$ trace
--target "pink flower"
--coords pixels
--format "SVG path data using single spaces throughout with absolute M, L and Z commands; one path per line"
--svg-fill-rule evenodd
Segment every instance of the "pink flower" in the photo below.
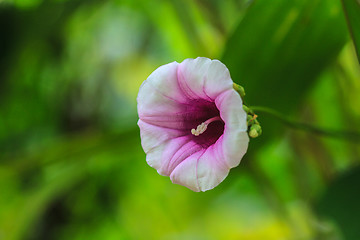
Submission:
M 233 88 L 233 82 L 226 66 L 219 61 L 206 58 L 200 57 L 194 59 L 186 59 L 181 63 L 173 62 L 162 66 L 155 70 L 142 84 L 137 97 L 141 143 L 146 155 L 146 160 L 149 165 L 157 170 L 160 175 L 170 176 L 171 182 L 185 186 L 194 191 L 204 191 L 214 188 L 225 179 L 229 172 L 230 168 L 236 167 L 247 150 L 249 140 L 247 132 L 246 114 L 242 107 L 242 100 L 237 92 Z

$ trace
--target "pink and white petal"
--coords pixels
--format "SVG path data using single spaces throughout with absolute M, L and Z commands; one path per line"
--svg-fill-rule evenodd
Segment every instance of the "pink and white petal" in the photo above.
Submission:
M 231 128 L 232 129 L 239 129 L 243 131 L 247 131 L 247 123 L 246 121 L 247 115 L 243 108 L 242 100 L 240 96 L 234 89 L 231 89 L 224 92 L 218 96 L 215 100 L 216 107 L 218 108 L 220 112 L 220 116 L 223 120 L 224 121 L 226 126 Z
M 183 120 L 184 119 L 183 115 L 185 114 L 181 113 L 176 113 L 168 115 L 164 113 L 165 114 L 151 115 L 153 116 L 144 115 L 140 117 L 139 118 L 143 121 L 152 125 L 170 129 L 182 130 L 183 131 L 188 130 L 188 128 Z
M 179 137 L 183 135 L 183 132 L 175 129 L 170 129 L 152 125 L 141 120 L 141 119 L 138 121 L 138 125 L 140 129 L 141 144 L 145 152 L 146 153 L 147 153 L 152 149 L 160 145 L 167 140 Z
M 167 142 L 171 141 L 173 139 L 169 139 L 163 142 L 163 143 L 152 148 L 146 153 L 146 161 L 148 164 L 148 165 L 157 170 L 157 171 L 160 175 L 164 175 L 158 170 L 162 168 L 163 162 L 164 160 L 162 156 L 163 152 L 167 150 Z
M 183 108 L 182 104 L 174 99 L 169 97 L 158 91 L 158 89 L 154 88 L 150 82 L 146 80 L 143 83 L 140 88 L 137 98 L 138 105 L 137 106 L 139 118 L 141 119 L 145 117 L 160 116 L 169 116 L 181 112 Z
M 229 70 L 228 69 L 224 64 L 217 60 L 212 60 L 209 66 L 209 68 L 205 77 L 205 81 L 204 90 L 206 93 L 206 95 L 213 99 L 217 99 L 215 98 L 222 93 L 227 90 L 233 89 L 233 82 L 230 76 Z
M 162 166 L 159 170 L 160 174 L 169 176 L 180 163 L 193 154 L 204 149 L 199 145 L 192 140 L 191 141 L 189 136 L 186 136 L 171 140 L 168 142 L 166 151 L 164 151 L 163 156 L 164 161 L 162 162 Z
M 233 88 L 233 82 L 231 79 L 229 71 L 224 64 L 217 60 L 212 60 L 203 57 L 199 57 L 195 59 L 186 59 L 179 65 L 178 70 L 178 79 L 180 87 L 186 95 L 187 94 L 190 98 L 196 99 L 199 98 L 205 99 L 210 101 L 215 99 L 218 95 L 225 91 Z
M 216 105 L 220 111 L 220 117 L 225 121 L 225 126 L 222 143 L 223 147 L 223 152 L 225 160 L 230 168 L 236 167 L 247 150 L 249 139 L 247 132 L 246 114 L 242 107 L 242 101 L 238 93 L 234 90 L 229 90 L 220 95 L 215 101 Z
M 197 179 L 197 167 L 198 159 L 201 157 L 205 150 L 201 150 L 193 154 L 181 162 L 174 170 L 171 174 L 170 177 L 171 181 L 176 184 L 182 185 L 196 192 L 199 192 L 200 190 Z
M 197 179 L 200 191 L 206 191 L 212 189 L 221 183 L 225 179 L 229 172 L 229 168 L 226 163 L 221 149 L 223 145 L 217 143 L 209 147 L 201 157 L 199 158 L 197 166 Z
M 204 90 L 204 86 L 205 78 L 211 64 L 211 60 L 203 57 L 199 57 L 195 59 L 186 59 L 179 65 L 178 70 L 178 83 L 183 93 L 190 99 L 202 99 L 211 101 L 211 97 L 207 96 Z
M 223 149 L 224 159 L 229 167 L 233 168 L 239 165 L 242 158 L 245 154 L 247 151 L 248 146 L 249 142 L 249 138 L 247 132 L 242 131 L 238 129 L 228 129 L 225 127 L 222 144 L 223 145 Z
M 178 102 L 186 102 L 187 100 L 185 96 L 183 94 L 178 84 L 177 83 L 177 77 L 179 63 L 175 62 L 173 62 L 168 64 L 161 66 L 158 68 L 153 72 L 151 74 L 146 80 L 146 82 L 150 84 L 153 88 L 155 90 L 165 96 Z M 141 92 L 141 88 L 140 86 L 140 90 Z

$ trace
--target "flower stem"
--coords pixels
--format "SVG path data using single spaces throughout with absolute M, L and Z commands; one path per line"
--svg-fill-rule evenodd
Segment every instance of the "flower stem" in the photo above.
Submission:
M 298 122 L 288 118 L 282 114 L 272 109 L 266 107 L 258 106 L 253 106 L 248 108 L 252 109 L 251 110 L 268 114 L 275 118 L 279 120 L 284 124 L 292 128 L 301 130 L 328 137 L 344 139 L 349 141 L 360 142 L 360 133 L 358 132 L 351 131 L 347 130 L 340 130 L 326 129 L 311 125 L 306 123 Z

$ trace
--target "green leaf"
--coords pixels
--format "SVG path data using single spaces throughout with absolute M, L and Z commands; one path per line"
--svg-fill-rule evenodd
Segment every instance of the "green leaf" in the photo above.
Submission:
M 303 97 L 323 70 L 335 59 L 347 40 L 347 31 L 341 8 L 340 2 L 335 0 L 322 1 L 318 0 L 298 0 L 294 1 L 280 0 L 270 2 L 263 0 L 257 0 L 249 9 L 229 40 L 223 55 L 223 62 L 228 66 L 233 80 L 243 86 L 246 92 L 246 105 L 259 105 L 271 107 L 285 114 L 290 114 L 296 110 Z M 260 142 L 264 143 L 267 137 L 279 135 L 276 121 L 268 119 L 264 115 L 260 115 L 259 120 L 263 128 L 263 136 Z
M 344 10 L 348 24 L 352 39 L 354 43 L 357 55 L 359 61 L 360 63 L 360 1 L 358 0 L 342 0 Z

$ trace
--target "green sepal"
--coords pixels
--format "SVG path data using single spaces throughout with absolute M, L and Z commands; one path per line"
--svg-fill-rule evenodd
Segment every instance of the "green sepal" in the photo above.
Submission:
M 245 91 L 243 87 L 235 83 L 233 83 L 233 87 L 235 91 L 236 90 L 239 94 L 242 99 L 244 99 L 245 95 Z

